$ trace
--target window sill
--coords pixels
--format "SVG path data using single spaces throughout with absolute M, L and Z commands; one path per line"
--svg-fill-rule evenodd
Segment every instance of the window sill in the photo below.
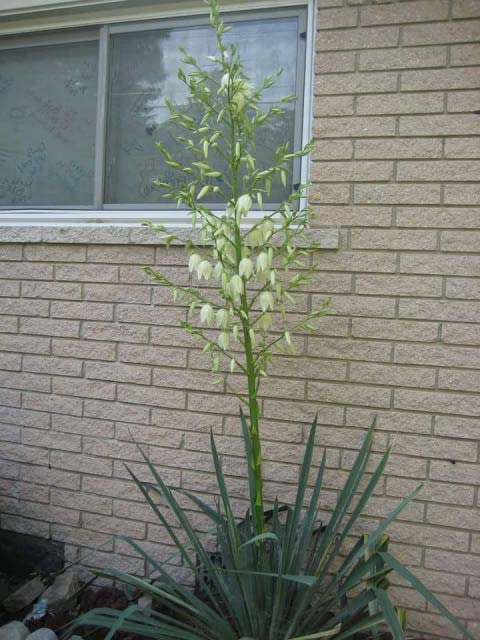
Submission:
M 165 244 L 159 233 L 149 230 L 138 225 L 132 226 L 111 225 L 97 224 L 61 226 L 32 226 L 12 225 L 4 226 L 0 225 L 0 244 L 7 243 L 37 243 L 60 244 L 105 244 L 128 245 L 161 245 Z M 310 230 L 307 234 L 308 240 L 319 244 L 319 249 L 330 250 L 339 249 L 339 231 L 335 228 L 319 228 Z M 188 239 L 192 239 L 192 232 L 190 228 L 184 227 L 174 228 L 170 230 L 181 239 L 171 244 L 183 245 Z

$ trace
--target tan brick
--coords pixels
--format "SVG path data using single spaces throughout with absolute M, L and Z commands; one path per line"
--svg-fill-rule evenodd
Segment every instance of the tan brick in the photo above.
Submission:
M 416 0 L 414 1 L 383 5 L 373 5 L 362 8 L 361 13 L 361 21 L 362 25 L 374 25 L 404 23 L 427 22 L 435 20 L 445 20 L 448 16 L 448 4 L 447 0 Z
M 444 109 L 443 100 L 443 94 L 434 92 L 422 94 L 418 93 L 407 94 L 403 93 L 382 95 L 384 94 L 359 96 L 357 102 L 357 113 L 361 115 L 372 115 L 376 114 L 380 115 L 399 114 L 422 113 L 442 113 Z
M 440 204 L 440 185 L 430 184 L 377 184 L 373 183 L 368 185 L 356 184 L 354 188 L 354 202 L 362 204 Z
M 145 572 L 143 559 L 128 557 L 96 550 L 85 555 L 83 559 L 83 564 L 94 568 L 103 567 L 107 567 L 110 569 L 114 569 L 138 576 L 143 576 Z
M 303 401 L 299 402 L 276 400 L 266 400 L 264 403 L 264 416 L 268 419 L 284 419 L 287 417 L 292 420 L 306 423 L 311 425 L 316 415 L 318 414 L 320 424 L 333 425 L 341 425 L 343 422 L 343 416 L 344 412 L 343 407 L 317 403 L 311 400 L 308 402 Z
M 382 136 L 393 136 L 395 133 L 395 118 L 388 116 L 358 116 L 354 117 L 335 117 L 315 118 L 313 125 L 314 137 L 339 138 Z
M 82 491 L 91 494 L 98 496 L 105 496 L 109 498 L 120 498 L 144 502 L 144 499 L 139 489 L 131 478 L 127 481 L 123 480 L 100 477 L 82 476 Z
M 312 161 L 321 160 L 348 159 L 352 157 L 353 153 L 353 142 L 345 139 L 324 139 L 322 140 L 317 140 L 315 148 L 312 154 Z M 343 115 L 338 113 L 334 109 L 326 111 L 326 115 L 332 113 L 335 115 Z M 17 295 L 14 293 L 10 295 Z
M 396 271 L 396 258 L 394 254 L 390 252 L 368 252 L 342 251 L 338 253 L 332 252 L 321 256 L 319 263 L 320 268 L 326 271 L 330 270 L 337 271 L 364 272 L 388 273 Z
M 92 302 L 57 302 L 53 301 L 51 305 L 51 317 L 93 320 L 113 320 L 113 305 L 111 304 L 96 303 Z
M 399 37 L 399 28 L 387 26 L 361 29 L 339 29 L 328 33 L 323 32 L 318 35 L 316 45 L 318 51 L 365 49 L 383 47 L 393 47 L 398 43 Z
M 439 181 L 467 181 L 475 180 L 480 172 L 480 162 L 471 160 L 450 160 L 452 161 L 443 160 L 441 161 L 404 161 L 398 163 L 397 174 L 397 180 L 402 181 L 422 180 L 438 182 Z
M 448 278 L 446 285 L 446 296 L 449 298 L 458 298 L 475 299 L 480 300 L 480 279 L 476 278 Z
M 105 551 L 106 550 L 113 550 L 113 539 L 112 535 L 101 533 L 97 531 L 94 532 L 86 530 L 85 528 L 69 527 L 58 525 L 52 525 L 52 539 L 89 548 L 95 549 L 100 548 Z
M 156 345 L 157 344 L 170 347 L 173 345 L 177 348 L 180 347 L 197 347 L 201 344 L 199 341 L 189 334 L 182 328 L 166 327 L 154 327 L 156 326 L 150 328 L 150 332 L 151 342 Z
M 424 91 L 447 90 L 478 88 L 478 70 L 474 67 L 465 67 L 465 68 L 410 71 L 403 71 L 401 78 L 401 87 L 402 91 Z
M 126 461 L 134 460 L 135 461 L 143 461 L 142 455 L 136 444 L 117 441 L 117 439 L 91 438 L 83 437 L 83 453 L 99 456 L 103 458 L 111 458 Z
M 84 415 L 87 417 L 110 420 L 118 420 L 126 422 L 143 423 L 148 421 L 149 415 L 149 411 L 146 407 L 134 406 L 125 403 L 117 402 L 116 403 L 98 400 L 85 400 L 84 405 Z
M 186 350 L 177 348 L 147 347 L 132 345 L 120 345 L 119 350 L 119 361 L 149 365 L 185 367 L 187 354 Z
M 186 309 L 179 307 L 163 307 L 147 305 L 117 304 L 115 308 L 115 320 L 122 322 L 128 322 L 159 325 L 170 325 L 179 326 L 181 322 L 186 319 Z
M 395 354 L 394 358 L 396 362 L 414 364 L 419 364 L 437 366 L 475 367 L 478 362 L 478 350 L 474 348 L 439 345 L 397 344 L 395 347 Z
M 143 384 L 150 384 L 151 378 L 151 371 L 149 367 L 134 366 L 117 363 L 87 363 L 85 366 L 86 377 L 93 379 L 102 380 Z
M 85 264 L 83 265 L 67 264 L 55 266 L 55 275 L 56 279 L 62 281 L 85 282 L 95 282 L 110 283 L 119 281 L 119 269 L 115 266 L 102 266 L 100 269 L 97 265 Z
M 272 375 L 287 376 L 289 379 L 294 378 L 319 379 L 323 378 L 341 380 L 345 379 L 346 375 L 346 364 L 343 362 L 330 362 L 327 368 L 321 359 L 295 357 L 278 357 L 274 358 L 270 371 Z
M 240 404 L 237 398 L 218 394 L 212 395 L 204 393 L 197 393 L 189 392 L 188 395 L 187 406 L 189 410 L 203 412 L 235 415 L 239 415 L 239 410 Z M 168 404 L 162 405 L 168 408 Z
M 476 322 L 480 316 L 480 303 L 475 301 L 474 302 L 468 301 L 434 300 L 416 299 L 402 299 L 399 303 L 399 316 L 405 318 L 410 318 L 431 320 L 435 319 L 440 320 L 450 320 L 454 321 L 460 318 L 465 321 Z
M 35 335 L 42 335 L 58 337 L 78 337 L 80 328 L 80 324 L 79 321 L 36 318 L 21 318 L 20 323 L 20 332 Z
M 18 463 L 2 460 L 1 471 L 1 477 L 5 480 L 13 480 L 18 481 L 20 470 L 20 466 Z
M 118 385 L 118 395 L 124 402 L 141 404 L 153 406 L 158 406 L 168 408 L 176 408 L 181 409 L 185 407 L 186 397 L 185 392 L 170 388 L 168 389 L 153 388 L 145 386 L 122 384 Z
M 480 525 L 480 511 L 465 508 L 441 505 L 428 504 L 427 509 L 427 521 L 434 524 L 439 524 L 461 529 L 471 529 L 478 532 Z
M 0 479 L 0 494 L 9 497 L 21 500 L 25 500 L 25 499 L 40 503 L 49 503 L 49 491 L 47 487 L 39 486 L 34 484 L 21 482 L 17 479 Z
M 444 343 L 451 344 L 480 345 L 480 328 L 478 325 L 470 324 L 457 324 L 449 323 L 442 325 L 442 339 Z
M 23 394 L 23 407 L 27 409 L 41 410 L 54 413 L 58 413 L 70 415 L 81 415 L 82 411 L 82 401 L 79 399 L 68 397 L 39 393 L 28 392 Z
M 447 100 L 447 111 L 455 113 L 460 113 L 464 112 L 468 113 L 476 110 L 480 99 L 480 91 L 457 91 L 455 92 L 449 92 Z
M 441 228 L 480 228 L 480 217 L 476 211 L 468 208 L 456 208 L 452 207 L 443 209 L 435 207 L 431 208 L 410 207 L 397 209 L 397 226 L 402 227 L 418 227 Z
M 81 334 L 82 338 L 94 340 L 102 340 L 139 343 L 144 343 L 148 341 L 148 327 L 139 325 L 102 322 L 84 322 L 81 329 Z
M 22 370 L 37 373 L 44 373 L 69 376 L 80 376 L 82 371 L 82 361 L 69 358 L 58 358 L 51 356 L 31 356 L 27 355 L 23 357 Z
M 21 533 L 38 536 L 42 538 L 50 538 L 50 524 L 29 519 L 10 515 L 1 515 L 1 521 L 2 529 L 14 531 Z
M 465 18 L 480 17 L 480 9 L 478 3 L 474 0 L 456 0 L 452 7 L 452 14 L 453 18 Z
M 48 392 L 50 391 L 50 378 L 46 376 L 27 373 L 5 372 L 0 371 L 0 387 L 24 390 Z
M 457 138 L 449 138 L 445 139 L 445 157 L 458 158 L 480 158 L 480 138 L 472 136 L 471 137 Z
M 0 367 L 5 370 L 20 371 L 22 364 L 22 356 L 19 354 L 3 352 L 0 355 Z
M 390 158 L 394 159 L 419 157 L 423 158 L 432 158 L 441 157 L 441 140 L 433 138 L 397 138 L 393 139 L 385 138 L 379 138 L 377 139 L 359 139 L 355 141 L 355 157 L 360 159 L 367 158 Z M 359 102 L 364 98 L 360 97 Z
M 0 315 L 0 332 L 17 333 L 18 331 L 18 318 L 11 316 L 6 316 Z
M 390 536 L 397 542 L 401 542 L 409 544 L 430 547 L 436 547 L 440 550 L 432 549 L 431 552 L 437 554 L 446 554 L 452 547 L 466 552 L 468 543 L 468 533 L 463 531 L 457 531 L 449 529 L 442 529 L 442 534 L 439 536 L 438 527 L 423 525 L 425 524 L 411 524 L 396 522 L 389 527 Z M 447 571 L 447 566 L 434 566 L 426 562 L 426 568 L 437 569 Z
M 87 252 L 88 261 L 100 263 L 118 263 L 121 265 L 128 263 L 137 264 L 152 264 L 154 261 L 154 247 L 147 247 L 135 245 L 107 246 L 109 245 L 89 245 Z
M 478 465 L 465 463 L 456 461 L 455 451 L 453 449 L 450 461 L 431 461 L 430 466 L 429 477 L 434 480 L 456 483 L 466 484 L 470 486 L 478 484 Z
M 0 247 L 0 260 L 18 260 L 18 261 L 22 260 L 23 255 L 22 250 L 22 245 L 18 244 L 7 244 Z
M 20 427 L 11 425 L 0 424 L 0 441 L 5 442 L 15 442 L 19 443 L 21 440 L 21 431 Z
M 6 279 L 41 280 L 53 280 L 53 266 L 48 264 L 21 262 L 0 262 L 0 278 Z
M 97 420 L 90 418 L 82 418 L 68 417 L 57 415 L 52 415 L 52 428 L 58 431 L 88 436 L 100 436 L 104 438 L 110 438 L 114 436 L 114 430 L 113 421 Z
M 20 292 L 20 283 L 15 281 L 7 280 L 0 280 L 0 297 L 14 297 L 19 296 Z
M 424 67 L 442 67 L 446 65 L 446 47 L 420 47 L 398 48 L 384 49 L 361 51 L 359 57 L 359 70 L 373 71 L 399 69 L 418 69 Z
M 400 126 L 399 133 L 403 136 L 415 136 L 419 135 L 430 136 L 465 135 L 474 135 L 480 133 L 480 125 L 477 117 L 472 114 L 466 114 L 462 115 L 454 114 L 446 115 L 430 115 L 400 116 Z
M 117 284 L 113 285 L 95 284 L 86 284 L 84 287 L 84 297 L 86 301 L 115 302 L 130 303 L 149 304 L 151 295 L 150 287 L 144 286 Z
M 73 383 L 69 378 L 54 377 L 52 381 L 53 388 L 53 392 L 62 395 L 76 396 L 80 397 L 101 399 L 110 400 L 114 399 L 116 395 L 116 387 L 114 383 L 110 382 L 104 382 L 79 379 Z
M 135 441 L 134 443 L 160 445 L 163 447 L 171 447 L 176 448 L 180 447 L 183 441 L 183 435 L 184 427 L 180 430 L 175 430 L 175 424 L 172 422 L 163 425 L 171 428 L 163 428 L 156 426 L 135 425 L 123 423 L 117 423 L 116 428 L 116 439 L 130 442 Z
M 471 578 L 469 582 L 470 582 L 469 587 L 469 594 L 473 597 L 478 599 L 480 596 L 480 579 Z
M 478 436 L 478 422 L 474 419 L 463 418 L 455 417 L 437 416 L 435 420 L 435 433 L 440 436 L 464 439 L 476 440 Z
M 434 392 L 406 390 L 402 389 L 396 389 L 394 395 L 394 407 L 402 409 L 453 414 L 478 415 L 480 408 L 480 397 L 474 395 Z M 472 451 L 471 446 L 468 446 L 469 452 L 476 460 L 477 454 L 477 450 Z M 458 443 L 455 447 L 455 451 L 457 451 Z M 451 445 L 449 448 L 451 454 Z
M 445 251 L 472 252 L 473 253 L 477 252 L 480 245 L 480 231 L 470 231 L 466 232 L 458 231 L 444 231 L 441 236 L 441 249 Z
M 38 466 L 26 465 L 22 466 L 20 473 L 21 479 L 27 482 L 31 482 L 37 484 L 63 488 L 67 488 L 74 491 L 80 489 L 80 477 L 79 473 L 73 473 L 57 469 L 50 468 L 45 462 L 45 466 Z
M 79 512 L 71 509 L 42 504 L 38 504 L 33 502 L 21 501 L 10 498 L 0 497 L 0 508 L 2 512 L 34 519 L 73 525 L 79 524 L 80 518 Z
M 474 493 L 473 487 L 464 486 L 456 484 L 452 484 L 441 482 L 427 481 L 423 486 L 417 498 L 433 502 L 451 504 L 457 504 L 467 506 L 473 505 Z M 386 493 L 389 495 L 401 498 L 416 488 L 417 484 L 415 480 L 400 478 L 387 478 Z M 428 505 L 428 509 L 434 505 Z
M 222 419 L 213 415 L 197 414 L 192 412 L 176 411 L 165 409 L 160 409 L 154 408 L 152 411 L 152 424 L 162 427 L 174 428 L 180 423 L 183 431 L 193 431 L 210 432 L 211 429 L 214 433 L 222 431 Z
M 115 345 L 110 343 L 99 343 L 98 341 L 76 340 L 54 340 L 52 342 L 52 353 L 56 356 L 68 356 L 86 359 L 103 360 L 115 360 Z
M 318 213 L 318 222 L 324 225 L 328 225 L 378 227 L 387 227 L 391 226 L 392 212 L 390 207 L 366 207 L 360 206 L 350 207 L 329 205 L 331 206 L 321 206 L 316 208 Z
M 412 45 L 423 45 L 446 44 L 473 42 L 478 41 L 480 34 L 480 21 L 472 20 L 464 20 L 466 21 L 436 23 L 417 25 L 410 25 L 402 27 L 403 44 L 407 46 Z
M 69 434 L 65 434 L 53 431 L 41 431 L 34 429 L 22 428 L 22 442 L 27 445 L 42 447 L 46 447 L 50 449 L 57 449 L 75 452 L 80 452 L 82 447 L 81 438 L 78 436 Z
M 453 66 L 464 66 L 480 64 L 480 49 L 478 44 L 467 44 L 465 45 L 455 45 L 450 47 L 450 64 Z
M 444 199 L 446 204 L 473 205 L 480 205 L 480 186 L 477 184 L 466 184 L 462 185 L 450 184 L 445 185 Z
M 389 162 L 373 161 L 363 161 L 357 162 L 353 161 L 347 162 L 336 161 L 334 162 L 320 162 L 312 164 L 312 181 L 336 181 L 345 182 L 350 181 L 357 182 L 377 180 L 388 180 L 392 177 L 393 171 L 393 163 Z
M 353 405 L 380 407 L 390 407 L 390 390 L 352 383 L 330 383 L 310 381 L 308 384 L 308 399 L 323 402 L 331 402 L 335 403 Z
M 48 413 L 39 411 L 30 411 L 22 409 L 7 407 L 0 407 L 0 422 L 43 429 L 49 429 L 50 417 Z
M 26 260 L 30 260 L 44 262 L 62 262 L 66 261 L 71 262 L 83 262 L 86 258 L 86 247 L 71 245 L 70 246 L 49 244 L 34 244 L 30 245 L 25 245 L 24 252 L 24 256 Z
M 324 358 L 345 359 L 350 360 L 387 361 L 390 359 L 391 347 L 387 342 L 382 343 L 377 341 L 355 340 L 347 339 L 321 338 L 311 337 L 308 341 L 308 354 Z
M 480 371 L 461 371 L 453 369 L 448 369 L 439 371 L 439 376 L 438 387 L 441 389 L 445 389 L 463 391 L 469 391 L 476 392 L 480 387 Z
M 388 365 L 368 363 L 351 363 L 350 374 L 350 380 L 357 382 L 363 382 L 384 385 L 406 387 L 434 388 L 435 384 L 435 370 L 424 367 L 407 367 L 395 365 Z
M 476 256 L 425 254 L 405 254 L 400 256 L 400 271 L 407 273 L 427 274 L 470 276 L 474 273 L 480 273 L 480 257 Z
M 439 277 L 384 275 L 359 275 L 356 279 L 356 291 L 361 294 L 376 295 L 412 296 L 417 295 L 427 297 L 440 297 L 442 294 L 442 279 Z
M 66 300 L 81 300 L 81 284 L 77 283 L 51 282 L 35 282 L 25 281 L 21 286 L 22 296 L 28 298 L 40 298 Z
M 354 71 L 355 67 L 355 53 L 350 51 L 344 51 L 340 52 L 322 53 L 316 56 L 315 65 L 315 71 L 317 74 L 324 73 L 337 73 Z
M 107 476 L 112 476 L 113 466 L 111 460 L 99 457 L 73 453 L 69 453 L 57 451 L 51 451 L 50 462 L 52 467 L 69 471 L 76 470 L 81 470 L 82 473 L 86 473 L 94 475 Z
M 316 77 L 314 88 L 315 96 L 346 94 L 383 93 L 396 91 L 398 82 L 396 73 L 390 72 L 376 72 L 372 73 L 368 72 L 359 73 L 330 74 L 320 75 Z
M 358 12 L 356 8 L 341 7 L 343 8 L 320 9 L 318 21 L 318 29 L 335 29 L 345 27 L 352 27 L 356 26 L 358 17 Z
M 480 576 L 480 556 L 478 557 L 450 550 L 441 552 L 435 549 L 426 549 L 425 564 L 427 568 L 451 571 L 453 573 L 463 573 L 467 575 Z M 455 544 L 450 548 L 457 548 Z
M 47 301 L 39 300 L 33 301 L 29 299 L 15 298 L 3 298 L 1 310 L 3 314 L 7 315 L 40 316 L 48 316 L 49 303 Z
M 311 203 L 326 204 L 332 204 L 349 203 L 350 199 L 350 188 L 348 184 L 328 183 L 324 183 L 320 184 L 312 184 L 309 190 L 309 199 Z
M 353 229 L 351 235 L 352 248 L 357 249 L 378 249 L 401 250 L 432 250 L 436 248 L 437 244 L 437 235 L 435 231 L 424 230 L 426 231 L 391 229 L 387 230 L 379 229 Z
M 15 407 L 20 407 L 21 401 L 21 392 L 16 390 L 2 389 L 0 387 L 0 404 L 4 404 L 8 406 Z

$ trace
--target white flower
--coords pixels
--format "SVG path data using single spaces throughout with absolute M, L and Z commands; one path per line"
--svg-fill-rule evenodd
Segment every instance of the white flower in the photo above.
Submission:
M 262 231 L 263 241 L 266 242 L 269 240 L 273 233 L 274 227 L 274 223 L 270 220 L 265 220 L 265 221 L 262 225 Z
M 251 197 L 247 194 L 242 194 L 244 195 L 240 196 L 236 202 L 235 209 L 238 216 L 246 216 L 249 212 L 252 206 L 252 201 Z
M 243 292 L 243 281 L 241 277 L 237 274 L 236 274 L 234 275 L 233 275 L 229 283 L 230 291 L 232 295 L 236 298 L 238 298 Z
M 192 272 L 196 270 L 202 260 L 201 256 L 197 254 L 192 254 L 190 257 L 188 267 L 189 271 Z
M 213 270 L 213 274 L 216 279 L 220 279 L 222 275 L 223 271 L 223 266 L 221 262 L 220 261 L 216 263 L 214 268 Z
M 230 203 L 229 203 L 226 208 L 225 215 L 228 217 L 234 216 L 233 215 L 235 211 L 235 207 Z
M 248 258 L 244 258 L 240 261 L 239 266 L 239 275 L 247 279 L 249 279 L 253 274 L 253 270 L 254 270 L 252 261 Z
M 256 270 L 257 272 L 262 271 L 266 272 L 269 268 L 269 260 L 268 255 L 266 252 L 262 252 L 257 256 L 256 263 Z
M 228 349 L 230 336 L 228 332 L 227 331 L 223 331 L 221 332 L 220 332 L 217 339 L 217 343 L 220 347 L 221 349 L 226 350 Z
M 220 83 L 220 91 L 225 92 L 228 90 L 228 86 L 230 81 L 230 77 L 229 73 L 225 73 L 222 77 Z
M 260 295 L 260 305 L 263 312 L 267 311 L 269 309 L 273 310 L 274 308 L 274 299 L 272 293 L 269 291 L 263 291 Z
M 197 269 L 197 273 L 199 280 L 203 277 L 207 280 L 209 279 L 212 273 L 212 267 L 211 263 L 207 260 L 202 260 L 198 266 Z
M 228 327 L 229 319 L 229 315 L 227 310 L 222 308 L 217 311 L 216 316 L 216 323 L 217 327 L 222 328 L 224 329 Z
M 263 313 L 259 318 L 256 324 L 259 330 L 264 331 L 268 331 L 272 324 L 272 321 L 271 314 L 267 313 Z
M 200 320 L 202 324 L 212 325 L 214 321 L 215 316 L 213 307 L 208 303 L 203 305 L 200 311 Z

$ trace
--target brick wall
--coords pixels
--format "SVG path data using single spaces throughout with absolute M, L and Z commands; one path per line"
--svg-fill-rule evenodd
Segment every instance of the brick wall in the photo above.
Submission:
M 326 506 L 331 505 L 373 413 L 379 415 L 376 451 L 395 441 L 394 454 L 379 492 L 367 510 L 366 528 L 419 482 L 426 483 L 422 492 L 391 528 L 395 552 L 475 631 L 479 632 L 480 564 L 479 465 L 480 363 L 480 215 L 479 210 L 480 116 L 471 113 L 480 107 L 480 3 L 473 0 L 422 0 L 388 3 L 353 0 L 319 0 L 314 128 L 318 143 L 314 158 L 312 198 L 321 226 L 341 226 L 340 250 L 318 252 L 320 273 L 312 289 L 298 296 L 297 310 L 304 310 L 326 295 L 332 298 L 331 313 L 315 337 L 299 337 L 297 358 L 279 357 L 263 394 L 267 493 L 290 501 L 305 439 L 305 424 L 320 411 L 319 447 L 328 446 Z M 207 435 L 212 427 L 233 487 L 239 497 L 244 490 L 237 404 L 212 383 L 207 360 L 178 326 L 186 311 L 141 273 L 142 264 L 156 264 L 176 278 L 185 279 L 184 250 L 126 243 L 121 231 L 98 233 L 87 243 L 74 231 L 61 234 L 0 230 L 0 496 L 1 527 L 65 541 L 69 559 L 81 557 L 86 565 L 108 564 L 143 573 L 143 563 L 124 543 L 112 540 L 111 533 L 127 533 L 163 558 L 169 554 L 167 536 L 143 504 L 126 471 L 124 461 L 141 474 L 145 473 L 131 435 L 142 443 L 169 483 L 215 496 Z M 410 609 L 410 627 L 427 636 L 457 639 L 456 633 L 401 581 L 393 577 L 396 600 Z

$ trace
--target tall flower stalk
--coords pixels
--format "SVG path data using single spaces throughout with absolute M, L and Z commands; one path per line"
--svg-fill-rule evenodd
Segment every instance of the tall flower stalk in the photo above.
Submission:
M 209 56 L 210 68 L 207 72 L 194 57 L 182 50 L 184 63 L 189 69 L 188 74 L 181 68 L 177 74 L 188 92 L 188 107 L 178 107 L 167 100 L 171 119 L 183 130 L 175 139 L 183 147 L 182 160 L 161 143 L 156 144 L 167 166 L 177 171 L 181 179 L 175 185 L 160 181 L 156 183 L 165 196 L 187 210 L 195 233 L 187 245 L 190 271 L 198 286 L 191 287 L 179 286 L 151 268 L 146 269 L 160 284 L 170 287 L 176 300 L 183 300 L 189 306 L 188 319 L 181 326 L 204 342 L 204 351 L 212 356 L 212 367 L 220 382 L 226 379 L 227 389 L 238 396 L 246 408 L 251 455 L 248 462 L 253 472 L 254 481 L 250 497 L 255 529 L 257 535 L 265 531 L 259 394 L 261 383 L 275 350 L 293 351 L 293 333 L 315 330 L 314 320 L 326 314 L 326 301 L 319 309 L 303 314 L 295 323 L 289 320 L 288 305 L 295 309 L 295 292 L 309 282 L 315 269 L 311 259 L 318 246 L 308 239 L 307 229 L 313 213 L 305 203 L 307 184 L 298 185 L 275 207 L 263 203 L 272 200 L 272 187 L 287 192 L 287 179 L 294 163 L 311 152 L 312 142 L 296 152 L 284 144 L 273 150 L 269 166 L 260 166 L 256 158 L 256 143 L 260 131 L 268 131 L 274 121 L 285 122 L 286 109 L 296 96 L 288 96 L 267 110 L 262 109 L 262 94 L 276 82 L 282 70 L 266 78 L 260 88 L 254 88 L 244 72 L 236 46 L 226 42 L 230 28 L 221 19 L 217 0 L 206 0 L 210 10 L 210 21 L 215 31 L 218 49 L 216 56 Z M 247 399 L 238 392 L 238 386 L 230 384 L 229 377 L 238 371 L 247 381 Z M 160 232 L 167 245 L 179 239 L 163 226 L 149 224 L 151 228 Z M 185 153 L 191 160 L 184 166 Z

